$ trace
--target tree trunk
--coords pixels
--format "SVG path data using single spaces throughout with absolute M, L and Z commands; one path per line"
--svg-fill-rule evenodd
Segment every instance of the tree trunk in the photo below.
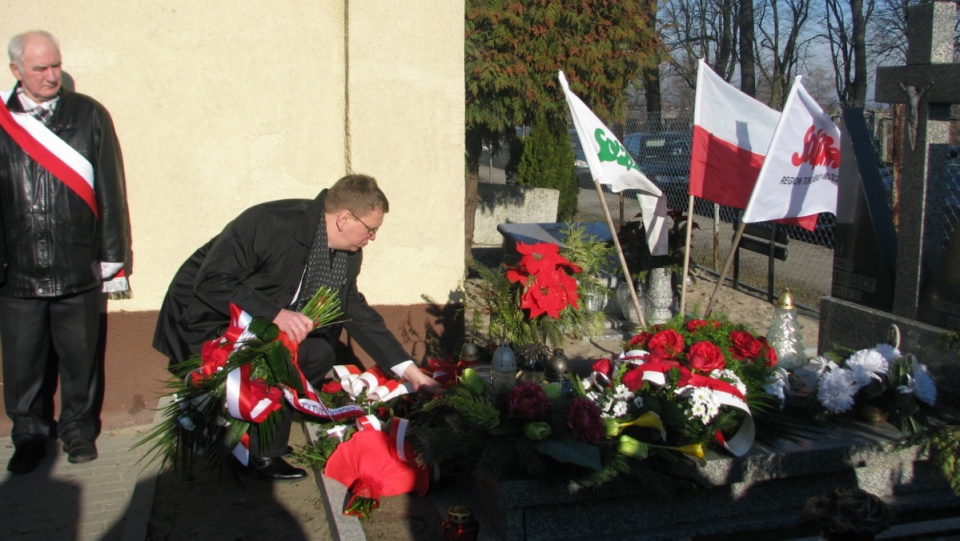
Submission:
M 479 205 L 478 185 L 479 181 L 479 162 L 482 151 L 482 135 L 480 130 L 472 130 L 468 129 L 466 133 L 466 153 L 465 194 L 464 208 L 465 216 L 465 231 L 464 257 L 468 259 L 472 258 L 472 249 L 475 225 L 476 212 Z
M 752 97 L 756 97 L 756 67 L 754 51 L 754 10 L 752 2 L 743 0 L 740 4 L 738 21 L 739 31 L 740 64 L 741 76 L 741 91 Z

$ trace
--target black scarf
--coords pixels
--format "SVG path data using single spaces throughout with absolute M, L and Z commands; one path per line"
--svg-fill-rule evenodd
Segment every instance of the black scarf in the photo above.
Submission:
M 330 249 L 328 245 L 325 216 L 320 217 L 308 257 L 303 280 L 297 300 L 294 307 L 295 311 L 301 311 L 305 305 L 316 293 L 322 287 L 326 287 L 339 294 L 340 288 L 345 284 L 347 275 L 347 252 Z

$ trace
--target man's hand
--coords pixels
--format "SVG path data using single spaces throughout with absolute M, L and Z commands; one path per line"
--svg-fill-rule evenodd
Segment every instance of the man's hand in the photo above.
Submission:
M 415 364 L 411 364 L 403 373 L 403 378 L 412 383 L 415 391 L 431 394 L 437 394 L 443 391 L 441 384 L 421 371 L 419 367 Z
M 301 313 L 285 309 L 281 309 L 277 316 L 273 319 L 273 323 L 291 339 L 298 344 L 303 341 L 314 328 L 313 321 L 308 317 Z

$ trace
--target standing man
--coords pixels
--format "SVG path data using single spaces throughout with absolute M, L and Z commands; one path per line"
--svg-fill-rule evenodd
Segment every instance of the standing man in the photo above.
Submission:
M 218 330 L 228 326 L 232 302 L 252 316 L 271 321 L 299 345 L 298 362 L 307 379 L 318 389 L 336 361 L 334 346 L 345 328 L 353 340 L 382 367 L 411 382 L 418 391 L 439 392 L 439 384 L 421 372 L 375 310 L 368 305 L 356 284 L 362 261 L 362 248 L 375 238 L 389 208 L 388 201 L 372 177 L 356 174 L 341 178 L 329 189 L 325 189 L 313 200 L 281 200 L 249 207 L 185 262 L 175 276 L 160 310 L 153 346 L 177 364 L 200 352 L 204 342 L 218 337 Z M 260 447 L 257 426 L 251 430 L 249 471 L 261 478 L 273 480 L 298 480 L 307 472 L 284 461 L 290 427 L 289 409 L 284 408 L 285 415 L 268 446 Z M 343 323 L 314 330 L 312 320 L 299 312 L 322 285 L 339 293 Z
M 3 93 L 0 119 L 0 209 L 8 263 L 5 280 L 0 287 L 0 340 L 2 344 L 4 405 L 13 422 L 12 439 L 16 449 L 6 468 L 17 475 L 33 471 L 47 452 L 47 440 L 54 426 L 71 464 L 97 459 L 95 441 L 99 433 L 104 374 L 98 352 L 105 298 L 101 290 L 104 282 L 117 276 L 131 261 L 131 239 L 121 152 L 108 111 L 94 99 L 62 88 L 60 45 L 50 33 L 35 30 L 13 37 L 9 43 L 10 69 L 18 82 L 11 93 Z M 44 384 L 50 358 L 58 359 L 61 396 L 59 420 L 55 426 L 46 405 L 53 402 L 50 386 Z

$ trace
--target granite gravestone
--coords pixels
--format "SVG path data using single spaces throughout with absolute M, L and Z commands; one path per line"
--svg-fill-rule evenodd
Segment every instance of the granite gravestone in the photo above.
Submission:
M 892 307 L 897 245 L 897 237 L 893 225 L 892 214 L 881 175 L 877 167 L 878 158 L 862 108 L 844 109 L 841 126 L 841 161 L 836 222 L 832 296 L 881 310 L 891 311 Z
M 948 199 L 949 180 L 946 169 L 951 104 L 960 103 L 960 65 L 953 64 L 956 5 L 952 2 L 935 2 L 912 6 L 909 12 L 907 66 L 877 68 L 876 101 L 883 103 L 905 103 L 907 108 L 900 191 L 900 221 L 893 312 L 898 315 L 932 323 L 941 323 L 947 319 L 930 312 L 954 308 L 960 315 L 960 297 L 950 297 L 957 288 L 939 287 L 942 294 L 921 304 L 925 288 L 930 286 L 935 276 L 940 283 L 944 277 L 955 281 L 956 271 L 942 277 L 939 264 L 945 252 L 947 228 L 943 227 L 944 208 Z
M 841 277 L 840 286 L 869 283 L 856 276 L 863 263 L 879 267 L 864 276 L 876 278 L 883 275 L 890 259 L 894 259 L 892 300 L 856 298 L 847 290 L 834 289 L 834 295 L 822 298 L 818 350 L 822 352 L 841 346 L 854 349 L 869 348 L 884 340 L 892 324 L 899 328 L 901 351 L 914 354 L 929 368 L 937 383 L 940 402 L 960 406 L 960 372 L 956 371 L 957 351 L 943 345 L 952 333 L 947 328 L 960 312 L 960 286 L 957 282 L 958 241 L 947 239 L 949 228 L 944 225 L 944 207 L 949 195 L 945 163 L 948 151 L 950 104 L 960 103 L 960 65 L 953 63 L 953 45 L 956 5 L 952 2 L 933 2 L 911 6 L 909 13 L 907 66 L 878 68 L 875 100 L 884 103 L 905 103 L 907 112 L 905 133 L 901 142 L 903 174 L 899 186 L 899 220 L 895 250 L 890 235 L 876 234 L 873 255 L 863 250 L 854 256 L 847 252 L 864 246 L 838 246 L 839 270 L 854 274 Z M 845 114 L 845 138 L 853 150 L 843 147 L 842 165 L 853 161 L 864 170 L 876 167 L 876 162 L 856 151 L 857 143 L 870 136 L 857 135 L 858 123 L 851 114 Z M 842 178 L 838 203 L 838 218 L 858 195 L 845 190 Z M 877 191 L 863 190 L 862 207 L 871 207 L 866 200 Z M 877 215 L 869 217 L 880 229 L 887 227 Z

